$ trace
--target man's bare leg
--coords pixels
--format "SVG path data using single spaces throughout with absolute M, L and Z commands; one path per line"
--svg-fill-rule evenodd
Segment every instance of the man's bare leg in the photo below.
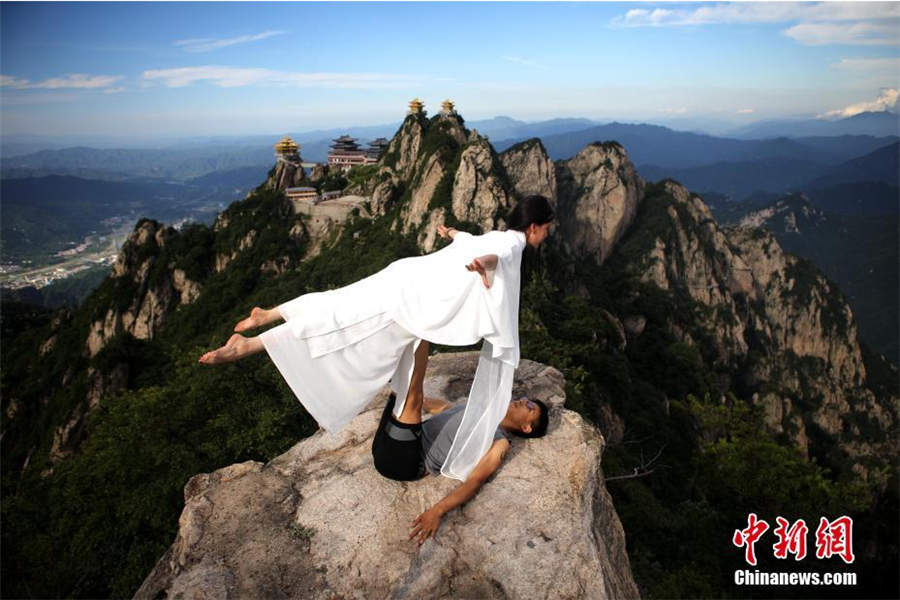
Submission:
M 251 311 L 250 316 L 240 321 L 234 328 L 234 332 L 242 332 L 251 329 L 263 326 L 282 319 L 282 316 L 277 308 L 265 309 L 258 307 L 254 307 Z
M 225 345 L 215 350 L 205 353 L 199 358 L 198 362 L 205 364 L 216 364 L 236 361 L 247 356 L 258 353 L 264 349 L 262 341 L 257 337 L 247 338 L 238 334 L 233 334 Z
M 401 414 L 397 419 L 400 423 L 413 424 L 422 422 L 422 409 L 424 398 L 423 386 L 428 359 L 429 347 L 429 342 L 423 339 L 416 350 L 415 355 L 414 369 L 412 374 L 404 408 Z

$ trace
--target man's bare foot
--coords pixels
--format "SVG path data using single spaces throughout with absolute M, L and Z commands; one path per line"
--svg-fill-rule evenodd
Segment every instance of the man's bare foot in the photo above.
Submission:
M 250 316 L 242 320 L 235 326 L 234 331 L 236 332 L 240 332 L 259 327 L 266 324 L 267 322 L 268 311 L 264 310 L 259 307 L 254 307 L 251 311 Z
M 250 353 L 248 339 L 238 334 L 233 334 L 225 345 L 215 350 L 203 354 L 197 361 L 203 364 L 216 364 L 236 361 Z

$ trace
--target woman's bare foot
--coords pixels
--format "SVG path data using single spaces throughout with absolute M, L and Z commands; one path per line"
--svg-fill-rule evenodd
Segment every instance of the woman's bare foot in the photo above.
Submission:
M 265 310 L 259 307 L 254 307 L 251 311 L 250 316 L 244 319 L 237 324 L 234 329 L 235 332 L 241 332 L 262 326 L 273 320 L 270 315 L 273 310 Z
M 197 361 L 203 364 L 218 364 L 236 361 L 246 356 L 260 351 L 263 347 L 261 341 L 257 338 L 246 338 L 238 334 L 233 334 L 225 345 L 215 350 L 203 354 Z

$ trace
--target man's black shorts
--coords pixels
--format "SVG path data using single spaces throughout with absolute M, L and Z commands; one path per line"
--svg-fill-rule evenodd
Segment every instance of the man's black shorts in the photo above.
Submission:
M 422 453 L 421 440 L 422 431 L 421 424 L 408 424 L 397 421 L 392 414 L 395 404 L 396 396 L 392 393 L 385 407 L 373 440 L 372 451 L 375 466 L 379 473 L 388 478 L 403 481 L 417 480 L 426 474 Z

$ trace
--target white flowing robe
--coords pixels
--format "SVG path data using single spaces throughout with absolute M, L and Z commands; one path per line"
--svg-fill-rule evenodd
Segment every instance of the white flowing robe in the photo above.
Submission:
M 381 271 L 343 288 L 306 294 L 277 307 L 287 322 L 260 335 L 264 347 L 298 399 L 323 428 L 333 433 L 341 429 L 370 402 L 388 379 L 397 398 L 394 415 L 402 413 L 414 364 L 414 352 L 422 338 L 437 344 L 465 346 L 484 340 L 463 418 L 442 470 L 442 475 L 464 480 L 493 443 L 493 435 L 506 412 L 511 397 L 513 376 L 519 362 L 518 320 L 521 258 L 526 236 L 520 231 L 493 231 L 477 236 L 459 231 L 450 245 L 431 254 L 397 260 Z M 465 268 L 474 258 L 494 253 L 499 258 L 490 288 L 485 288 L 480 275 Z

